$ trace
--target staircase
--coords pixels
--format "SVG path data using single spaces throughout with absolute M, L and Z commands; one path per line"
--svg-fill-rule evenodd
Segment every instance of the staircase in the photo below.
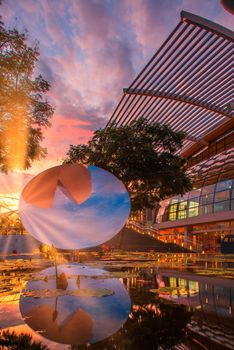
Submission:
M 113 238 L 105 243 L 106 246 L 107 244 L 110 248 L 127 251 L 132 251 L 147 252 L 151 251 L 169 253 L 181 253 L 188 252 L 188 250 L 179 246 L 179 245 L 172 243 L 165 243 L 161 241 L 146 234 L 141 234 L 130 228 L 125 228 L 121 231 Z

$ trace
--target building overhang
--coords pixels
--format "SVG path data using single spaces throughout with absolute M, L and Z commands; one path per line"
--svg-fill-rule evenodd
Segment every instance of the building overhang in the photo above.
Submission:
M 142 116 L 150 123 L 158 122 L 169 125 L 174 131 L 184 131 L 187 135 L 180 153 L 185 157 L 189 157 L 234 125 L 233 93 L 234 87 L 234 74 L 233 70 L 234 52 L 234 32 L 206 19 L 182 10 L 180 23 L 175 28 L 128 88 L 123 90 L 123 95 L 105 128 L 113 125 L 117 126 L 128 125 Z

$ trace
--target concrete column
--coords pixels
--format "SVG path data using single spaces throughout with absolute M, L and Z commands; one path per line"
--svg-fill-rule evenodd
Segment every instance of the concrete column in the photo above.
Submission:
M 189 249 L 192 244 L 192 227 L 190 226 L 185 226 L 184 231 L 184 247 L 188 249 Z

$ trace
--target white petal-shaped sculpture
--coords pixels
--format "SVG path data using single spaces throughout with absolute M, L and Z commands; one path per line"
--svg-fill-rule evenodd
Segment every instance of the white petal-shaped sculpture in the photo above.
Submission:
M 91 181 L 91 177 L 87 167 L 80 164 L 67 164 L 65 165 L 57 166 L 49 169 L 41 173 L 35 177 L 27 184 L 22 193 L 22 195 L 26 203 L 32 204 L 40 208 L 50 208 L 52 205 L 58 184 L 65 189 L 67 193 L 76 203 L 80 204 L 86 200 L 90 195 L 92 190 Z
M 78 164 L 72 165 L 69 164 L 52 168 L 39 174 L 28 183 L 22 193 L 19 203 L 19 213 L 24 226 L 36 239 L 43 243 L 63 249 L 81 249 L 99 245 L 109 240 L 120 231 L 127 219 L 130 211 L 130 201 L 128 193 L 122 183 L 113 175 L 107 171 L 97 167 L 91 166 L 86 167 Z

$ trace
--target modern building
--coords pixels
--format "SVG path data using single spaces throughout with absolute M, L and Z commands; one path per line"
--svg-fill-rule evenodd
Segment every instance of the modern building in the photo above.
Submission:
M 220 252 L 220 240 L 227 235 L 234 234 L 234 65 L 234 32 L 208 20 L 182 10 L 180 21 L 176 27 L 129 87 L 123 90 L 123 95 L 107 125 L 113 123 L 118 126 L 127 124 L 143 116 L 151 123 L 156 122 L 169 125 L 174 131 L 186 131 L 187 137 L 179 153 L 187 159 L 187 172 L 193 181 L 193 190 L 184 195 L 166 199 L 160 203 L 160 210 L 146 211 L 140 221 L 158 230 L 158 237 L 167 242 L 175 242 L 192 250 L 210 252 Z

